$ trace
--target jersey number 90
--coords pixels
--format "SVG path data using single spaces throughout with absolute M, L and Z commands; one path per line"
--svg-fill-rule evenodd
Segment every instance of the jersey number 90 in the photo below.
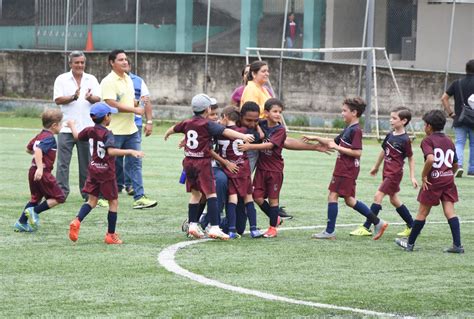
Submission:
M 454 152 L 452 149 L 448 149 L 445 154 L 445 152 L 441 149 L 439 148 L 435 148 L 434 151 L 434 159 L 433 168 L 439 169 L 444 164 L 447 168 L 452 168 L 452 164 L 454 159 Z

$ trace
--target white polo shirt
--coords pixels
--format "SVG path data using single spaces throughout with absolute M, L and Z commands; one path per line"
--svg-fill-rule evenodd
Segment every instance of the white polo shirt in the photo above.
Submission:
M 101 97 L 101 91 L 99 83 L 95 76 L 84 72 L 82 76 L 80 87 L 80 93 L 77 100 L 67 104 L 60 105 L 63 115 L 63 123 L 71 119 L 75 120 L 76 127 L 79 132 L 86 127 L 93 126 L 94 124 L 90 116 L 91 103 L 85 99 L 85 95 L 90 88 L 92 95 Z M 70 96 L 74 95 L 77 89 L 77 83 L 73 76 L 72 71 L 69 71 L 58 76 L 55 81 L 54 86 L 54 93 L 53 100 L 62 96 Z M 67 127 L 63 126 L 60 132 L 63 133 L 71 133 L 71 130 Z

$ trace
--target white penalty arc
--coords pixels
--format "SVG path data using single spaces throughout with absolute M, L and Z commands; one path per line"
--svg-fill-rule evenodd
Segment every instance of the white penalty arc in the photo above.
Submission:
M 301 300 L 280 296 L 264 292 L 223 283 L 189 271 L 185 269 L 176 263 L 175 258 L 176 254 L 179 250 L 188 246 L 199 244 L 208 241 L 209 239 L 201 240 L 190 240 L 177 243 L 167 247 L 160 252 L 158 258 L 158 262 L 168 271 L 205 285 L 214 287 L 242 294 L 255 296 L 267 300 L 307 306 L 316 308 L 343 311 L 347 312 L 358 313 L 369 316 L 390 317 L 396 317 L 413 318 L 404 316 L 399 314 L 380 312 L 364 309 L 340 306 Z M 310 229 L 319 228 L 324 228 L 325 226 L 321 225 L 319 226 L 306 226 L 282 228 L 279 231 L 292 230 Z M 359 226 L 359 224 L 347 224 L 343 225 L 338 225 L 338 227 L 348 227 Z M 430 222 L 430 224 L 446 224 L 446 222 Z M 404 223 L 391 223 L 391 225 L 404 225 Z M 473 223 L 474 221 L 462 221 L 462 223 Z

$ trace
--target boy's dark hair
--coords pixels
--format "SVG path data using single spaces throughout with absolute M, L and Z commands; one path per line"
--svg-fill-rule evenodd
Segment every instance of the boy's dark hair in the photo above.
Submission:
M 398 117 L 402 120 L 406 119 L 408 121 L 403 125 L 406 126 L 407 126 L 411 120 L 412 116 L 411 111 L 407 108 L 403 106 L 399 106 L 392 109 L 391 112 L 394 112 L 398 113 Z
M 276 98 L 270 98 L 265 102 L 264 109 L 265 111 L 269 111 L 271 110 L 273 106 L 277 106 L 281 107 L 282 111 L 284 110 L 284 106 L 283 102 Z
M 206 110 L 202 110 L 204 111 L 197 112 L 193 112 L 194 114 L 194 115 L 198 116 L 203 115 Z
M 219 109 L 217 108 L 219 107 L 218 104 L 214 104 L 210 106 L 210 109 L 213 110 Z
M 354 98 L 346 98 L 343 103 L 349 107 L 350 111 L 357 111 L 357 117 L 359 118 L 364 112 L 366 107 L 366 103 L 364 99 L 360 97 L 356 97 Z
M 41 115 L 42 123 L 43 127 L 47 129 L 49 129 L 53 124 L 62 122 L 63 114 L 60 109 L 55 109 L 49 108 L 45 110 L 44 110 Z
M 247 80 L 250 81 L 254 79 L 252 74 L 253 72 L 257 73 L 263 66 L 268 65 L 267 62 L 258 60 L 253 62 L 250 65 L 249 73 L 247 75 Z
M 260 113 L 260 108 L 258 104 L 252 101 L 248 101 L 243 104 L 240 111 L 241 116 L 243 116 L 248 112 L 255 112 Z
M 474 59 L 472 59 L 470 60 L 466 63 L 466 74 L 474 74 Z
M 432 127 L 434 131 L 441 131 L 443 130 L 446 123 L 446 117 L 444 113 L 440 110 L 432 110 L 430 111 L 429 111 L 423 115 L 422 119 L 424 122 Z
M 118 55 L 118 54 L 123 53 L 125 53 L 125 51 L 121 49 L 117 49 L 112 51 L 109 53 L 108 60 L 110 66 L 110 62 L 114 62 Z
M 104 121 L 105 117 L 106 116 L 99 117 L 91 116 L 92 121 L 96 124 L 100 124 Z M 109 114 L 111 113 L 107 114 L 107 115 L 111 115 Z
M 222 111 L 222 116 L 226 116 L 229 120 L 236 122 L 240 119 L 240 113 L 238 108 L 234 106 L 226 106 Z

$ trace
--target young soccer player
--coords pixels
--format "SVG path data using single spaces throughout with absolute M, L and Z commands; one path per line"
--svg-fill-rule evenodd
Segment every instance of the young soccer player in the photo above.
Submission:
M 229 237 L 233 239 L 240 237 L 236 229 L 236 213 L 239 196 L 244 201 L 246 216 L 248 216 L 250 227 L 250 233 L 252 238 L 257 238 L 263 236 L 257 228 L 257 217 L 252 195 L 253 190 L 252 186 L 250 166 L 246 153 L 238 150 L 238 145 L 244 142 L 240 139 L 232 140 L 223 136 L 219 136 L 217 141 L 219 149 L 220 156 L 225 160 L 236 165 L 236 169 L 230 170 L 227 165 L 223 167 L 224 171 L 228 178 L 228 200 L 226 208 Z M 229 106 L 223 109 L 221 124 L 228 128 L 244 134 L 250 133 L 248 128 L 243 127 L 238 127 L 237 123 L 241 117 L 237 107 Z M 259 139 L 258 135 L 255 139 Z
M 115 156 L 132 156 L 139 158 L 145 156 L 143 152 L 130 149 L 116 149 L 113 133 L 105 127 L 111 123 L 112 115 L 118 112 L 117 108 L 113 108 L 104 102 L 98 102 L 93 105 L 90 110 L 90 115 L 96 126 L 86 128 L 78 134 L 73 121 L 69 121 L 68 124 L 75 139 L 83 141 L 90 141 L 92 148 L 91 161 L 89 165 L 87 178 L 83 191 L 89 195 L 87 203 L 83 204 L 76 217 L 70 224 L 69 237 L 75 243 L 78 239 L 81 223 L 90 212 L 97 205 L 99 193 L 109 202 L 109 209 L 107 218 L 108 222 L 108 227 L 104 242 L 107 244 L 122 244 L 123 242 L 115 231 L 117 219 L 118 201 L 118 190 L 115 171 Z
M 53 174 L 51 174 L 56 156 L 57 144 L 54 135 L 59 133 L 63 116 L 62 112 L 58 109 L 47 109 L 41 114 L 43 130 L 32 139 L 28 144 L 26 148 L 26 152 L 33 155 L 31 166 L 29 170 L 28 177 L 31 197 L 29 202 L 26 205 L 19 219 L 14 225 L 14 231 L 19 232 L 34 232 L 40 227 L 39 214 L 65 201 L 65 196 L 58 184 Z M 42 198 L 46 199 L 40 203 Z
M 442 132 L 446 123 L 446 118 L 443 112 L 439 110 L 433 110 L 426 113 L 423 117 L 425 124 L 424 128 L 426 136 L 421 143 L 421 148 L 424 155 L 425 161 L 422 173 L 422 186 L 417 199 L 419 203 L 419 210 L 413 225 L 411 233 L 408 238 L 396 238 L 395 243 L 407 251 L 413 251 L 416 240 L 424 226 L 426 218 L 429 214 L 432 207 L 439 205 L 440 201 L 443 207 L 444 214 L 449 224 L 451 230 L 453 241 L 453 245 L 443 251 L 450 253 L 464 253 L 464 249 L 461 244 L 460 225 L 459 220 L 454 211 L 454 203 L 458 201 L 458 195 L 456 186 L 454 182 L 454 173 L 457 169 L 457 156 L 455 151 L 455 147 L 451 139 Z
M 264 107 L 265 119 L 260 121 L 259 124 L 265 136 L 262 144 L 242 144 L 238 146 L 240 151 L 259 150 L 259 157 L 257 163 L 257 167 L 253 183 L 254 188 L 253 195 L 254 200 L 270 219 L 270 226 L 263 236 L 267 238 L 277 237 L 277 233 L 279 202 L 279 196 L 283 180 L 284 161 L 282 155 L 282 150 L 286 137 L 286 131 L 284 127 L 281 123 L 284 106 L 282 102 L 274 97 L 266 101 Z
M 405 230 L 397 234 L 399 236 L 408 237 L 411 231 L 413 219 L 408 209 L 400 200 L 398 196 L 400 189 L 400 184 L 403 174 L 404 159 L 408 158 L 411 182 L 414 188 L 419 187 L 414 173 L 415 165 L 410 139 L 405 130 L 406 125 L 410 122 L 412 116 L 410 109 L 403 107 L 397 107 L 390 112 L 390 123 L 393 130 L 385 138 L 382 144 L 382 149 L 376 162 L 369 174 L 375 177 L 383 160 L 384 164 L 383 169 L 383 181 L 374 196 L 374 201 L 370 209 L 376 216 L 382 208 L 381 204 L 384 197 L 389 194 L 390 202 L 395 208 L 397 212 L 406 224 Z M 371 236 L 372 232 L 370 230 L 371 222 L 367 219 L 365 223 L 349 234 L 356 236 Z
M 338 151 L 338 155 L 335 166 L 332 179 L 329 186 L 328 205 L 328 217 L 327 226 L 325 230 L 312 236 L 315 239 L 335 239 L 336 235 L 335 226 L 338 213 L 338 198 L 343 197 L 347 205 L 366 217 L 375 225 L 375 233 L 373 239 L 378 240 L 389 225 L 376 216 L 363 202 L 356 200 L 355 196 L 356 190 L 356 182 L 360 169 L 360 159 L 362 151 L 362 131 L 359 125 L 359 119 L 365 110 L 366 104 L 361 97 L 345 99 L 342 108 L 342 117 L 347 126 L 334 140 L 322 138 L 315 136 L 304 136 L 305 141 L 314 140 L 327 145 L 334 150 Z
M 188 209 L 189 228 L 187 233 L 196 238 L 203 238 L 204 234 L 198 226 L 199 203 L 201 198 L 201 192 L 204 193 L 207 199 L 207 214 L 211 226 L 208 232 L 209 237 L 217 239 L 229 239 L 229 236 L 219 228 L 215 181 L 211 165 L 211 145 L 212 137 L 222 135 L 234 139 L 241 139 L 246 142 L 253 141 L 254 137 L 248 134 L 244 134 L 228 129 L 223 126 L 209 120 L 206 117 L 210 110 L 211 105 L 216 104 L 216 100 L 204 94 L 198 94 L 192 98 L 192 109 L 195 115 L 190 119 L 181 122 L 169 128 L 165 134 L 165 141 L 171 134 L 178 133 L 185 133 L 185 158 L 183 161 L 183 167 L 186 173 L 186 185 L 187 191 L 191 193 Z

